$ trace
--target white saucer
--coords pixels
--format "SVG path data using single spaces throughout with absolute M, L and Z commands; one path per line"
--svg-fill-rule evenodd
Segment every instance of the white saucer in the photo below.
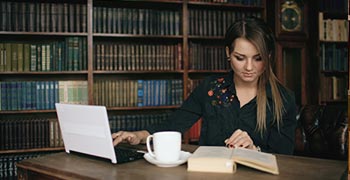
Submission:
M 180 153 L 180 159 L 178 161 L 170 163 L 159 162 L 148 153 L 145 154 L 144 157 L 148 162 L 157 166 L 162 167 L 175 167 L 180 165 L 186 162 L 187 162 L 188 159 L 192 154 L 188 152 L 182 151 Z

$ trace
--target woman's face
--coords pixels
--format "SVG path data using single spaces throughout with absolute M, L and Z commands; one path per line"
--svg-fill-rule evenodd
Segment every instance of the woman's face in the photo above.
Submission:
M 265 69 L 265 61 L 262 60 L 262 58 L 257 49 L 251 42 L 244 38 L 239 38 L 234 41 L 234 49 L 231 55 L 228 48 L 226 48 L 226 52 L 227 54 L 230 58 L 230 63 L 232 68 L 234 72 L 234 76 L 235 82 L 248 83 L 253 83 L 253 84 L 257 83 L 258 79 Z

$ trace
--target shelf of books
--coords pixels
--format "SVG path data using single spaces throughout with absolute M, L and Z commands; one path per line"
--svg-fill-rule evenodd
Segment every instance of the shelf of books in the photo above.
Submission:
M 88 100 L 87 91 L 88 64 L 87 59 L 87 4 L 83 1 L 64 2 L 46 1 L 0 1 L 0 88 L 0 159 L 1 163 L 0 172 L 0 179 L 9 179 L 17 176 L 15 163 L 24 159 L 31 158 L 63 150 L 63 143 L 54 108 L 55 102 L 78 103 L 87 104 Z
M 139 130 L 151 124 L 160 123 L 166 119 L 170 113 L 177 109 L 203 78 L 208 75 L 228 72 L 229 66 L 225 59 L 223 40 L 226 28 L 236 19 L 246 16 L 266 17 L 265 0 L 238 1 L 232 0 L 189 1 L 171 0 L 125 1 L 84 0 L 62 1 L 27 1 L 0 1 L 0 155 L 0 161 L 6 164 L 0 167 L 0 179 L 16 177 L 15 162 L 25 159 L 63 150 L 64 144 L 62 140 L 55 111 L 55 103 L 64 103 L 102 105 L 107 107 L 112 132 L 123 130 Z M 201 120 L 184 136 L 185 142 L 198 141 Z
M 346 19 L 346 11 L 343 7 L 347 7 L 347 1 L 336 1 L 332 2 L 320 1 L 319 24 L 319 62 L 321 75 L 320 76 L 320 100 L 321 104 L 340 103 L 346 103 L 347 99 L 348 84 L 349 80 L 348 75 L 349 70 L 348 57 L 348 22 Z
M 204 78 L 209 75 L 214 73 L 217 74 L 224 74 L 229 71 L 230 66 L 226 59 L 224 44 L 223 45 L 225 32 L 229 25 L 237 19 L 250 16 L 262 17 L 266 17 L 265 1 L 256 0 L 252 1 L 217 1 L 213 0 L 207 1 L 202 0 L 200 1 L 189 1 L 188 4 L 188 50 L 187 61 L 185 66 L 187 74 L 186 87 L 187 87 L 186 98 L 200 82 Z M 201 121 L 200 120 L 192 126 L 188 134 L 188 143 L 195 143 L 199 141 Z
M 140 130 L 151 124 L 156 124 L 164 121 L 168 115 L 182 104 L 184 95 L 183 88 L 183 62 L 182 51 L 183 47 L 182 14 L 182 1 L 160 1 L 116 2 L 94 1 L 93 4 L 93 61 L 92 67 L 93 71 L 93 104 L 98 105 L 103 105 L 108 108 L 111 125 L 111 131 L 114 132 L 121 130 Z M 113 113 L 119 113 L 114 117 Z

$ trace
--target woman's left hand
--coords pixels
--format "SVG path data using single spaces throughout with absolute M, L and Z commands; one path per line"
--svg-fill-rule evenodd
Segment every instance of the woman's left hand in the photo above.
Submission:
M 239 129 L 237 129 L 229 138 L 224 141 L 227 147 L 231 148 L 236 147 L 240 147 L 257 150 L 257 148 L 254 144 L 253 140 L 250 138 L 249 134 L 245 131 L 243 131 Z

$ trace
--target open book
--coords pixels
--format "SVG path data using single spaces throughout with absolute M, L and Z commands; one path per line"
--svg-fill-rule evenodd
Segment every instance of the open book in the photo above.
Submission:
M 244 148 L 235 148 L 231 149 L 226 147 L 220 146 L 200 146 L 192 155 L 188 160 L 188 171 L 210 172 L 233 173 L 236 171 L 236 163 L 244 165 L 253 168 L 266 172 L 274 174 L 279 174 L 279 172 L 275 155 L 271 154 L 248 149 Z

